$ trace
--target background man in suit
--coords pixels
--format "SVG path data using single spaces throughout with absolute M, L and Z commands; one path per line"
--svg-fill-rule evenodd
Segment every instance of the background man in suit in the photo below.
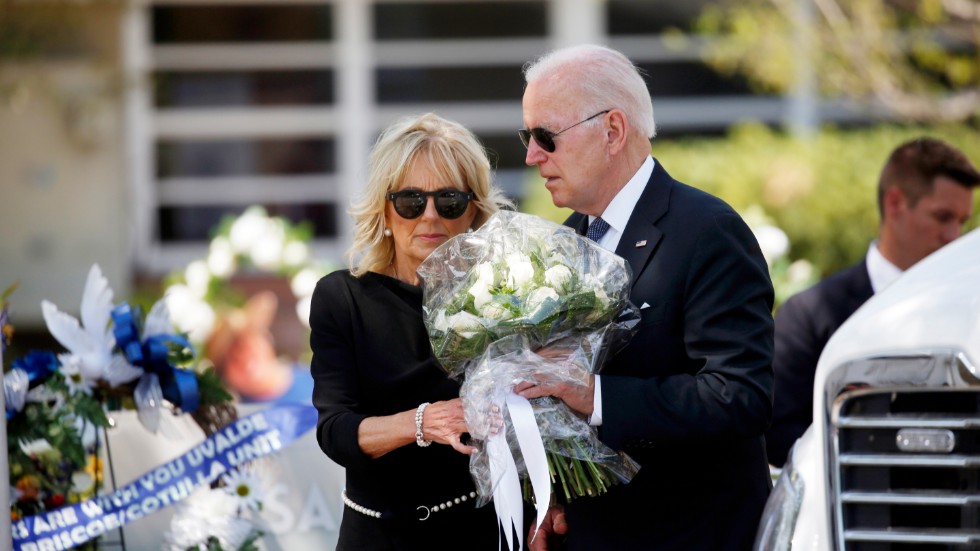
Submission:
M 599 497 L 577 499 L 563 508 L 553 508 L 531 548 L 545 550 L 549 533 L 565 534 L 568 550 L 672 549 L 689 550 L 749 549 L 771 484 L 764 452 L 763 434 L 771 416 L 773 321 L 771 315 L 773 292 L 765 261 L 752 232 L 734 210 L 717 198 L 674 180 L 650 153 L 650 139 L 655 133 L 651 98 L 642 77 L 631 61 L 617 51 L 598 46 L 581 46 L 555 51 L 527 67 L 521 136 L 527 147 L 526 164 L 537 166 L 556 205 L 576 210 L 565 224 L 577 228 L 588 235 L 626 259 L 634 272 L 631 299 L 643 317 L 636 337 L 583 387 L 526 381 L 514 388 L 527 398 L 553 394 L 597 425 L 600 439 L 614 449 L 625 451 L 643 467 L 629 484 L 615 486 Z M 609 227 L 600 237 L 595 234 L 596 225 Z
M 790 298 L 780 309 L 776 317 L 774 370 L 775 376 L 773 422 L 765 437 L 770 464 L 782 466 L 791 447 L 812 422 L 813 386 L 817 362 L 831 335 L 870 297 L 887 286 L 905 270 L 959 236 L 972 211 L 972 189 L 980 183 L 980 175 L 961 151 L 937 139 L 921 138 L 900 145 L 892 152 L 883 169 L 878 184 L 878 208 L 881 219 L 878 239 L 871 243 L 866 257 L 859 263 L 827 278 L 809 289 Z

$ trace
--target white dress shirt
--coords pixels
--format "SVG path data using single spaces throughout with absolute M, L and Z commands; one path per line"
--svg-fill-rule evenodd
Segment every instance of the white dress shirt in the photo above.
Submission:
M 601 216 L 610 226 L 605 234 L 597 243 L 606 250 L 615 251 L 631 215 L 649 180 L 655 165 L 655 160 L 649 155 L 636 173 L 616 195 L 604 211 Z M 592 414 L 589 418 L 589 425 L 598 426 L 602 424 L 602 407 L 601 380 L 600 375 L 595 375 L 594 409 Z M 590 223 L 594 220 L 595 216 L 589 216 Z
M 873 241 L 870 246 L 866 258 L 866 263 L 872 288 L 875 294 L 880 292 L 893 282 L 904 272 L 885 258 L 878 249 L 877 241 Z

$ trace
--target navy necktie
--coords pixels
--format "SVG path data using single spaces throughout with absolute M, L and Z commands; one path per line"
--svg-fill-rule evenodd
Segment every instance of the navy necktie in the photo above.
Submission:
M 610 227 L 608 223 L 600 217 L 596 217 L 590 224 L 586 233 L 586 237 L 596 242 L 598 242 L 605 234 Z

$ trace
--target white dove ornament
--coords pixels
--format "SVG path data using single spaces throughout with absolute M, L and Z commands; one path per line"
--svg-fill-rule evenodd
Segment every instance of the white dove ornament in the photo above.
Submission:
M 69 352 L 60 356 L 63 365 L 71 365 L 87 387 L 99 380 L 104 380 L 112 386 L 131 381 L 141 375 L 143 371 L 130 365 L 123 358 L 113 356 L 115 340 L 110 323 L 112 307 L 113 292 L 98 265 L 94 264 L 89 272 L 82 297 L 80 314 L 81 322 L 71 315 L 59 310 L 57 306 L 46 300 L 42 301 L 42 314 L 50 333 Z

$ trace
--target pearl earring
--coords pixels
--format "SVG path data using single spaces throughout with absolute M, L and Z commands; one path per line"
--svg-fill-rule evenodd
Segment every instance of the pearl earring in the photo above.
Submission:
M 390 228 L 386 228 L 383 230 L 383 234 L 387 237 L 391 237 L 392 236 L 392 232 Z

